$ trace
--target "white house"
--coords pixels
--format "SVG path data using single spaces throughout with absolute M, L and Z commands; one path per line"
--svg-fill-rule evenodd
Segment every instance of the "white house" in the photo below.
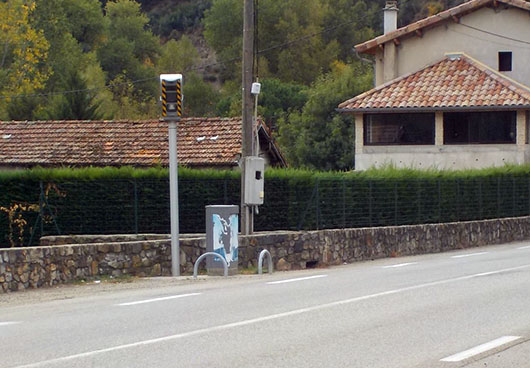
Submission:
M 507 163 L 530 163 L 529 129 L 530 118 L 530 2 L 523 0 L 473 0 L 397 30 L 397 1 L 388 1 L 384 13 L 384 34 L 380 36 L 356 46 L 357 52 L 375 55 L 376 87 L 339 105 L 339 112 L 355 114 L 356 148 L 356 169 L 362 170 L 387 164 L 403 167 L 454 169 L 498 166 Z

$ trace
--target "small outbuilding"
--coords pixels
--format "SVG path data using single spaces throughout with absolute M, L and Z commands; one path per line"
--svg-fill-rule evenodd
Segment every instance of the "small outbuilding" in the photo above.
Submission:
M 128 166 L 141 167 L 168 166 L 168 124 L 157 120 L 132 121 L 126 120 L 117 121 L 8 121 L 0 122 L 0 168 L 5 169 L 31 168 L 37 166 L 47 167 Z M 177 144 L 179 165 L 194 168 L 238 169 L 242 146 L 241 141 L 241 118 L 183 118 L 178 124 L 178 133 Z M 285 167 L 286 163 L 267 126 L 259 118 L 256 127 L 259 156 L 264 158 L 268 166 Z

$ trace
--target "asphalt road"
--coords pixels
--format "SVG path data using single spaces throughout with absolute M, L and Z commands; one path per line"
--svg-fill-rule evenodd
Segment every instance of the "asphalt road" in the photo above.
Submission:
M 0 295 L 0 348 L 0 367 L 350 367 L 529 367 L 530 353 L 530 243 L 507 244 L 432 255 L 386 259 L 328 268 L 224 279 L 194 280 L 182 278 L 158 279 L 126 285 L 99 285 L 32 291 L 18 297 Z

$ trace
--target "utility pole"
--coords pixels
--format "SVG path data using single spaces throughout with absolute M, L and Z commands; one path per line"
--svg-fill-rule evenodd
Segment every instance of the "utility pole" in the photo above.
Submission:
M 254 154 L 253 149 L 254 146 L 253 141 L 254 137 L 253 130 L 253 111 L 254 105 L 251 93 L 251 89 L 253 81 L 254 61 L 254 0 L 244 0 L 243 50 L 242 85 L 242 150 L 241 165 L 242 169 L 241 176 L 241 234 L 246 235 L 253 233 L 253 216 L 252 207 L 244 203 L 245 193 L 249 190 L 245 183 L 245 175 L 246 171 L 245 158 Z

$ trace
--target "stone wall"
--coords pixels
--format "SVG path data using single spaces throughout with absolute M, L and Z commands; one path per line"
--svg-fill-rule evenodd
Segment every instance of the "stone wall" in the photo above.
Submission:
M 239 236 L 239 267 L 256 266 L 259 253 L 264 248 L 271 252 L 277 270 L 301 269 L 310 267 L 347 263 L 364 260 L 429 253 L 530 239 L 530 217 L 522 217 L 480 221 L 421 225 L 294 232 L 279 232 L 259 233 L 249 236 Z M 43 238 L 39 247 L 0 249 L 0 290 L 5 292 L 53 285 L 92 277 L 129 275 L 138 276 L 169 276 L 171 268 L 171 252 L 170 241 L 167 235 L 116 235 L 112 236 L 68 236 Z M 191 274 L 195 260 L 205 251 L 205 238 L 196 236 L 182 236 L 180 243 L 181 273 Z

